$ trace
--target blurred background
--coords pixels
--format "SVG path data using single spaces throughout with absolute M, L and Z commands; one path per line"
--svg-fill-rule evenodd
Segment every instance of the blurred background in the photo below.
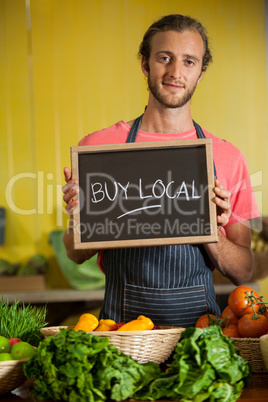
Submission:
M 87 134 L 121 120 L 129 121 L 142 113 L 146 104 L 148 95 L 146 81 L 142 73 L 137 56 L 138 48 L 145 31 L 152 22 L 165 14 L 179 13 L 198 18 L 207 29 L 214 60 L 201 81 L 192 100 L 192 114 L 195 121 L 215 135 L 231 142 L 241 150 L 246 157 L 251 178 L 261 215 L 268 215 L 268 175 L 267 52 L 267 3 L 263 0 L 160 0 L 0 0 L 0 133 L 1 138 L 0 155 L 0 197 L 2 236 L 0 248 L 0 259 L 17 266 L 26 265 L 33 256 L 42 255 L 47 261 L 45 272 L 47 288 L 67 288 L 73 286 L 63 269 L 55 250 L 55 240 L 50 233 L 59 233 L 67 227 L 68 216 L 64 212 L 61 189 L 64 183 L 63 166 L 70 166 L 70 147 L 77 145 L 78 141 Z M 268 300 L 268 267 L 266 256 L 261 275 L 256 274 L 256 279 L 262 295 Z M 266 243 L 261 238 L 261 244 L 255 253 L 267 255 Z

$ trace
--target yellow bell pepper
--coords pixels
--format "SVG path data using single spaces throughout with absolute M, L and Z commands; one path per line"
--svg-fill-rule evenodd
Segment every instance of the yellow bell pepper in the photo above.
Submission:
M 117 331 L 133 331 L 146 330 L 150 330 L 154 328 L 154 324 L 151 320 L 151 319 L 142 315 L 135 320 L 128 322 L 120 327 Z
M 95 329 L 95 333 L 97 331 L 109 331 L 113 330 L 116 326 L 116 322 L 110 319 L 101 319 L 99 323 L 99 326 Z
M 82 315 L 81 316 L 78 322 L 74 328 L 75 331 L 82 330 L 88 332 L 94 331 L 97 327 L 99 323 L 98 319 L 92 314 L 87 313 Z

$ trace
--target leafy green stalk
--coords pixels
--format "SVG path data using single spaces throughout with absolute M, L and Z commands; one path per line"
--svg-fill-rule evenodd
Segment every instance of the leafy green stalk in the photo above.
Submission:
M 46 324 L 46 319 L 47 307 L 37 307 L 30 304 L 26 305 L 22 304 L 21 305 L 19 301 L 15 301 L 12 305 L 2 299 L 0 303 L 0 335 L 9 338 L 18 338 L 33 345 L 33 346 L 37 346 L 40 341 L 43 337 L 40 331 Z

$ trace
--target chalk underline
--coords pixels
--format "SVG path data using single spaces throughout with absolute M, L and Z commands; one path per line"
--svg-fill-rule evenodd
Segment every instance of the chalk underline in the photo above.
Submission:
M 126 215 L 139 211 L 147 209 L 156 208 L 157 208 L 161 207 L 161 203 L 160 205 L 156 205 L 144 207 L 138 208 L 127 212 L 117 217 L 117 219 L 119 219 L 125 216 Z

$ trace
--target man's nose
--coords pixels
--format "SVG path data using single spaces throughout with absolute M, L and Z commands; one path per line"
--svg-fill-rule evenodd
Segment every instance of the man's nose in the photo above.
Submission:
M 175 61 L 175 60 L 171 63 L 170 67 L 170 71 L 169 72 L 172 77 L 177 78 L 175 79 L 181 78 L 182 72 L 182 67 L 181 63 L 178 62 L 180 61 Z

